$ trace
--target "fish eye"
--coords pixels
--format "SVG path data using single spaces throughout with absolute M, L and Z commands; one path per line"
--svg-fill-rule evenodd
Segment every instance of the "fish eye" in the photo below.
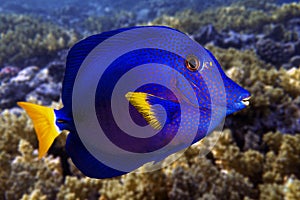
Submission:
M 189 55 L 189 57 L 188 55 L 185 61 L 185 65 L 190 71 L 194 72 L 198 70 L 200 66 L 200 62 L 198 58 L 197 57 L 193 55 Z

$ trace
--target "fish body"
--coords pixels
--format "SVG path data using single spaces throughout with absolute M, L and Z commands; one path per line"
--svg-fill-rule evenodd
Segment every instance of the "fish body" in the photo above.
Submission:
M 68 53 L 62 92 L 62 101 L 64 106 L 60 111 L 19 101 L 20 106 L 24 108 L 32 119 L 39 141 L 39 157 L 44 156 L 61 129 L 69 131 L 66 143 L 66 151 L 76 166 L 87 176 L 95 178 L 109 178 L 122 175 L 132 171 L 149 162 L 158 162 L 170 155 L 188 147 L 192 144 L 197 142 L 214 130 L 224 119 L 227 115 L 240 110 L 247 106 L 250 93 L 228 78 L 213 55 L 207 50 L 180 31 L 168 27 L 158 26 L 142 26 L 115 30 L 91 36 L 75 44 Z

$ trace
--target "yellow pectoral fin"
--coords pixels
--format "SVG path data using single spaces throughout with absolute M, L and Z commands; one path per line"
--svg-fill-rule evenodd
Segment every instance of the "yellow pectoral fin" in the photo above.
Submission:
M 53 109 L 38 105 L 30 103 L 24 102 L 18 102 L 18 105 L 24 109 L 32 120 L 37 136 L 39 143 L 39 158 L 42 158 L 47 152 L 57 136 L 60 134 L 59 130 L 55 123 L 55 114 Z
M 136 108 L 138 112 L 142 114 L 143 118 L 155 129 L 158 130 L 162 129 L 162 126 L 152 109 L 151 110 L 152 105 L 151 105 L 147 102 L 147 98 L 149 94 L 140 92 L 128 92 L 125 96 L 130 103 Z

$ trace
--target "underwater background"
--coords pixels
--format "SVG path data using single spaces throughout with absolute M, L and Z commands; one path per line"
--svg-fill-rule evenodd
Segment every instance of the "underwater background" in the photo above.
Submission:
M 69 200 L 78 199 L 98 200 L 129 199 L 210 199 L 216 200 L 241 199 L 275 199 L 300 200 L 300 44 L 300 2 L 290 0 L 172 0 L 115 0 L 90 1 L 72 0 L 50 0 L 46 1 L 34 0 L 0 0 L 0 200 L 20 199 L 24 200 L 47 199 Z M 57 108 L 61 107 L 60 96 L 67 52 L 70 47 L 79 40 L 89 35 L 123 27 L 137 25 L 166 25 L 180 30 L 188 34 L 195 40 L 213 52 L 228 76 L 252 93 L 251 106 L 226 118 L 224 130 L 213 150 L 205 156 L 199 156 L 205 147 L 200 142 L 192 146 L 173 164 L 153 173 L 131 173 L 121 177 L 103 180 L 91 179 L 81 174 L 72 163 L 64 149 L 66 134 L 62 134 L 51 148 L 47 156 L 39 161 L 37 149 L 38 145 L 31 121 L 25 113 L 16 105 L 16 101 L 29 101 Z M 202 142 L 213 143 L 213 137 L 209 137 Z

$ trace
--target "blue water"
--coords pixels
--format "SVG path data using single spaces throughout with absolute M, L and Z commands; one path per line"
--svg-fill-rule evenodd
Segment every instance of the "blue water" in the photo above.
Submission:
M 24 14 L 33 13 L 38 14 L 44 16 L 50 15 L 54 12 L 61 11 L 65 11 L 65 15 L 68 10 L 69 10 L 75 18 L 78 15 L 84 15 L 88 16 L 93 15 L 97 15 L 104 16 L 113 13 L 119 12 L 122 10 L 134 12 L 136 14 L 148 12 L 149 14 L 149 18 L 157 17 L 157 15 L 168 14 L 173 14 L 178 11 L 185 9 L 190 9 L 198 11 L 209 9 L 213 9 L 219 6 L 229 5 L 234 2 L 242 1 L 244 0 L 209 0 L 211 1 L 203 0 L 139 0 L 141 1 L 133 0 L 118 0 L 114 1 L 110 0 L 91 0 L 87 1 L 75 0 L 50 0 L 46 1 L 38 0 L 13 0 L 9 1 L 5 0 L 0 0 L 0 9 L 1 13 L 20 13 Z M 284 3 L 297 2 L 292 0 L 269 0 L 269 2 L 281 4 Z

